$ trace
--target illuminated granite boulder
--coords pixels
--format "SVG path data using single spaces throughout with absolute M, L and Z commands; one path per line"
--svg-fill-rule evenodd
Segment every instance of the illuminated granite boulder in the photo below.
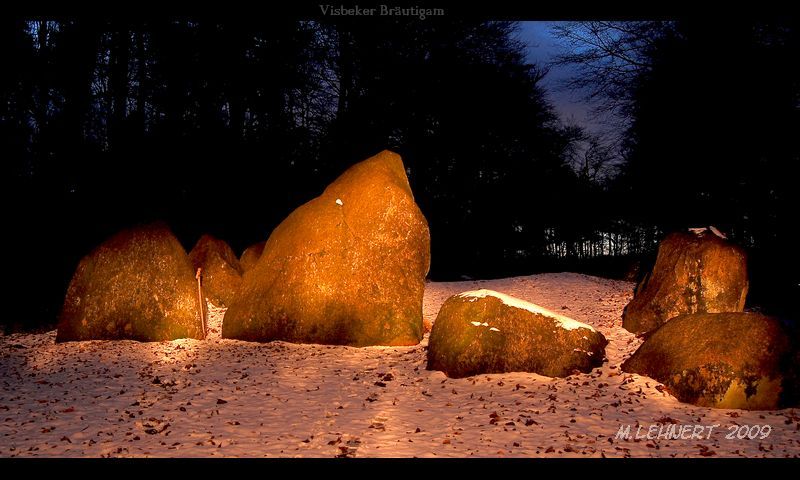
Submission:
M 239 262 L 241 269 L 245 272 L 253 268 L 262 255 L 266 242 L 264 241 L 252 245 L 246 248 L 240 257 Z
M 748 288 L 747 259 L 743 249 L 728 242 L 712 229 L 694 229 L 688 233 L 678 232 L 668 235 L 660 244 L 656 261 L 652 271 L 638 284 L 633 298 L 623 311 L 623 327 L 634 333 L 640 334 L 650 332 L 674 317 L 683 314 L 698 313 L 743 312 Z
M 391 152 L 385 151 L 349 168 L 318 197 L 297 208 L 272 233 L 257 264 L 245 273 L 239 293 L 224 317 L 222 335 L 226 338 L 255 341 L 281 340 L 304 343 L 337 344 L 356 346 L 379 345 L 414 345 L 423 337 L 422 304 L 424 284 L 430 261 L 430 240 L 427 222 L 414 201 L 401 157 Z
M 125 339 L 144 341 L 161 341 L 182 338 L 202 338 L 203 327 L 196 283 L 193 269 L 185 250 L 166 225 L 157 223 L 120 232 L 102 244 L 81 260 L 69 285 L 58 323 L 56 342 L 80 340 Z
M 242 269 L 233 251 L 227 243 L 210 235 L 203 235 L 189 254 L 189 258 L 192 263 L 194 269 L 202 268 L 202 281 L 203 295 L 212 303 L 217 306 L 225 306 L 230 305 L 238 289 L 242 279 Z
M 788 335 L 778 320 L 760 314 L 739 312 L 735 313 L 702 313 L 682 315 L 674 318 L 655 331 L 621 367 L 624 371 L 648 376 L 666 385 L 670 393 L 680 401 L 706 407 L 752 409 L 774 409 L 798 405 L 798 391 L 800 384 L 797 374 L 797 355 Z
M 457 294 L 451 297 L 443 304 L 433 325 L 428 348 L 428 370 L 442 370 L 447 376 L 457 378 L 481 374 L 519 371 L 530 372 L 552 377 L 563 377 L 578 372 L 587 372 L 603 364 L 606 340 L 603 335 L 588 325 L 563 316 L 526 301 L 486 289 Z

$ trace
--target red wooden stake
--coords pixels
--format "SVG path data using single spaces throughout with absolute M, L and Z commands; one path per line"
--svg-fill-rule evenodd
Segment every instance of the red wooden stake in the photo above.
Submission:
M 196 274 L 196 278 L 198 286 L 198 296 L 200 304 L 200 311 L 201 315 L 202 325 L 203 338 L 205 339 L 207 335 L 206 332 L 206 317 L 205 310 L 204 301 L 202 293 L 201 280 L 201 274 L 202 268 L 198 268 Z

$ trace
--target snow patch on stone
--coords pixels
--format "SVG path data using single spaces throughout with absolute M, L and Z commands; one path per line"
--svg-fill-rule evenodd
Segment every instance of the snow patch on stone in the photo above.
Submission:
M 552 318 L 558 322 L 563 329 L 570 330 L 584 328 L 595 332 L 595 329 L 589 325 L 577 321 L 568 317 L 558 314 L 533 303 L 498 292 L 486 289 L 470 291 L 461 293 L 457 296 L 464 298 L 484 298 L 488 296 L 494 297 L 502 301 L 505 305 L 522 309 L 537 314 Z
M 718 237 L 722 239 L 727 239 L 727 236 L 715 227 L 713 226 L 706 227 L 702 227 L 690 228 L 688 230 L 692 233 L 696 235 L 701 235 L 709 231 Z

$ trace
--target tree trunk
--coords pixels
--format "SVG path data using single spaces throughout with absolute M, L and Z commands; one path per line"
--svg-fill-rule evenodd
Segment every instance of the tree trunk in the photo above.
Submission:
M 121 147 L 124 140 L 124 126 L 127 113 L 128 88 L 129 40 L 129 32 L 127 24 L 120 22 L 114 23 L 111 58 L 110 81 L 112 96 L 112 115 L 110 123 L 110 149 Z
M 46 21 L 41 21 L 37 23 L 37 39 L 38 51 L 37 53 L 39 70 L 38 81 L 38 96 L 35 111 L 35 117 L 38 134 L 41 135 L 47 123 L 47 115 L 49 100 L 49 82 L 50 76 L 48 44 L 47 45 L 48 29 L 48 25 Z
M 147 129 L 146 98 L 147 69 L 146 62 L 147 51 L 145 47 L 145 36 L 142 27 L 137 33 L 138 60 L 137 58 L 137 95 L 136 100 L 137 110 L 139 117 L 141 131 L 144 133 Z
M 337 117 L 340 117 L 349 110 L 351 89 L 353 78 L 353 64 L 351 48 L 351 37 L 349 32 L 340 29 L 338 32 L 338 45 L 339 55 L 338 59 L 339 73 L 339 90 L 337 110 Z

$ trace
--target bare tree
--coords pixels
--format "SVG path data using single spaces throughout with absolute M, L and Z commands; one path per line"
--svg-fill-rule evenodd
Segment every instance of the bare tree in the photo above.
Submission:
M 615 175 L 619 167 L 618 158 L 616 154 L 616 145 L 595 135 L 590 135 L 586 140 L 585 147 L 577 160 L 576 171 L 581 179 L 595 183 L 599 183 Z
M 594 115 L 607 114 L 621 115 L 626 113 L 632 102 L 632 86 L 636 78 L 652 68 L 651 53 L 656 48 L 660 39 L 674 31 L 673 22 L 643 21 L 631 22 L 590 21 L 588 22 L 570 22 L 559 24 L 553 27 L 553 34 L 562 42 L 565 52 L 555 58 L 554 65 L 562 66 L 571 65 L 578 67 L 578 74 L 567 80 L 564 85 L 568 89 L 583 94 L 585 100 L 595 104 Z

